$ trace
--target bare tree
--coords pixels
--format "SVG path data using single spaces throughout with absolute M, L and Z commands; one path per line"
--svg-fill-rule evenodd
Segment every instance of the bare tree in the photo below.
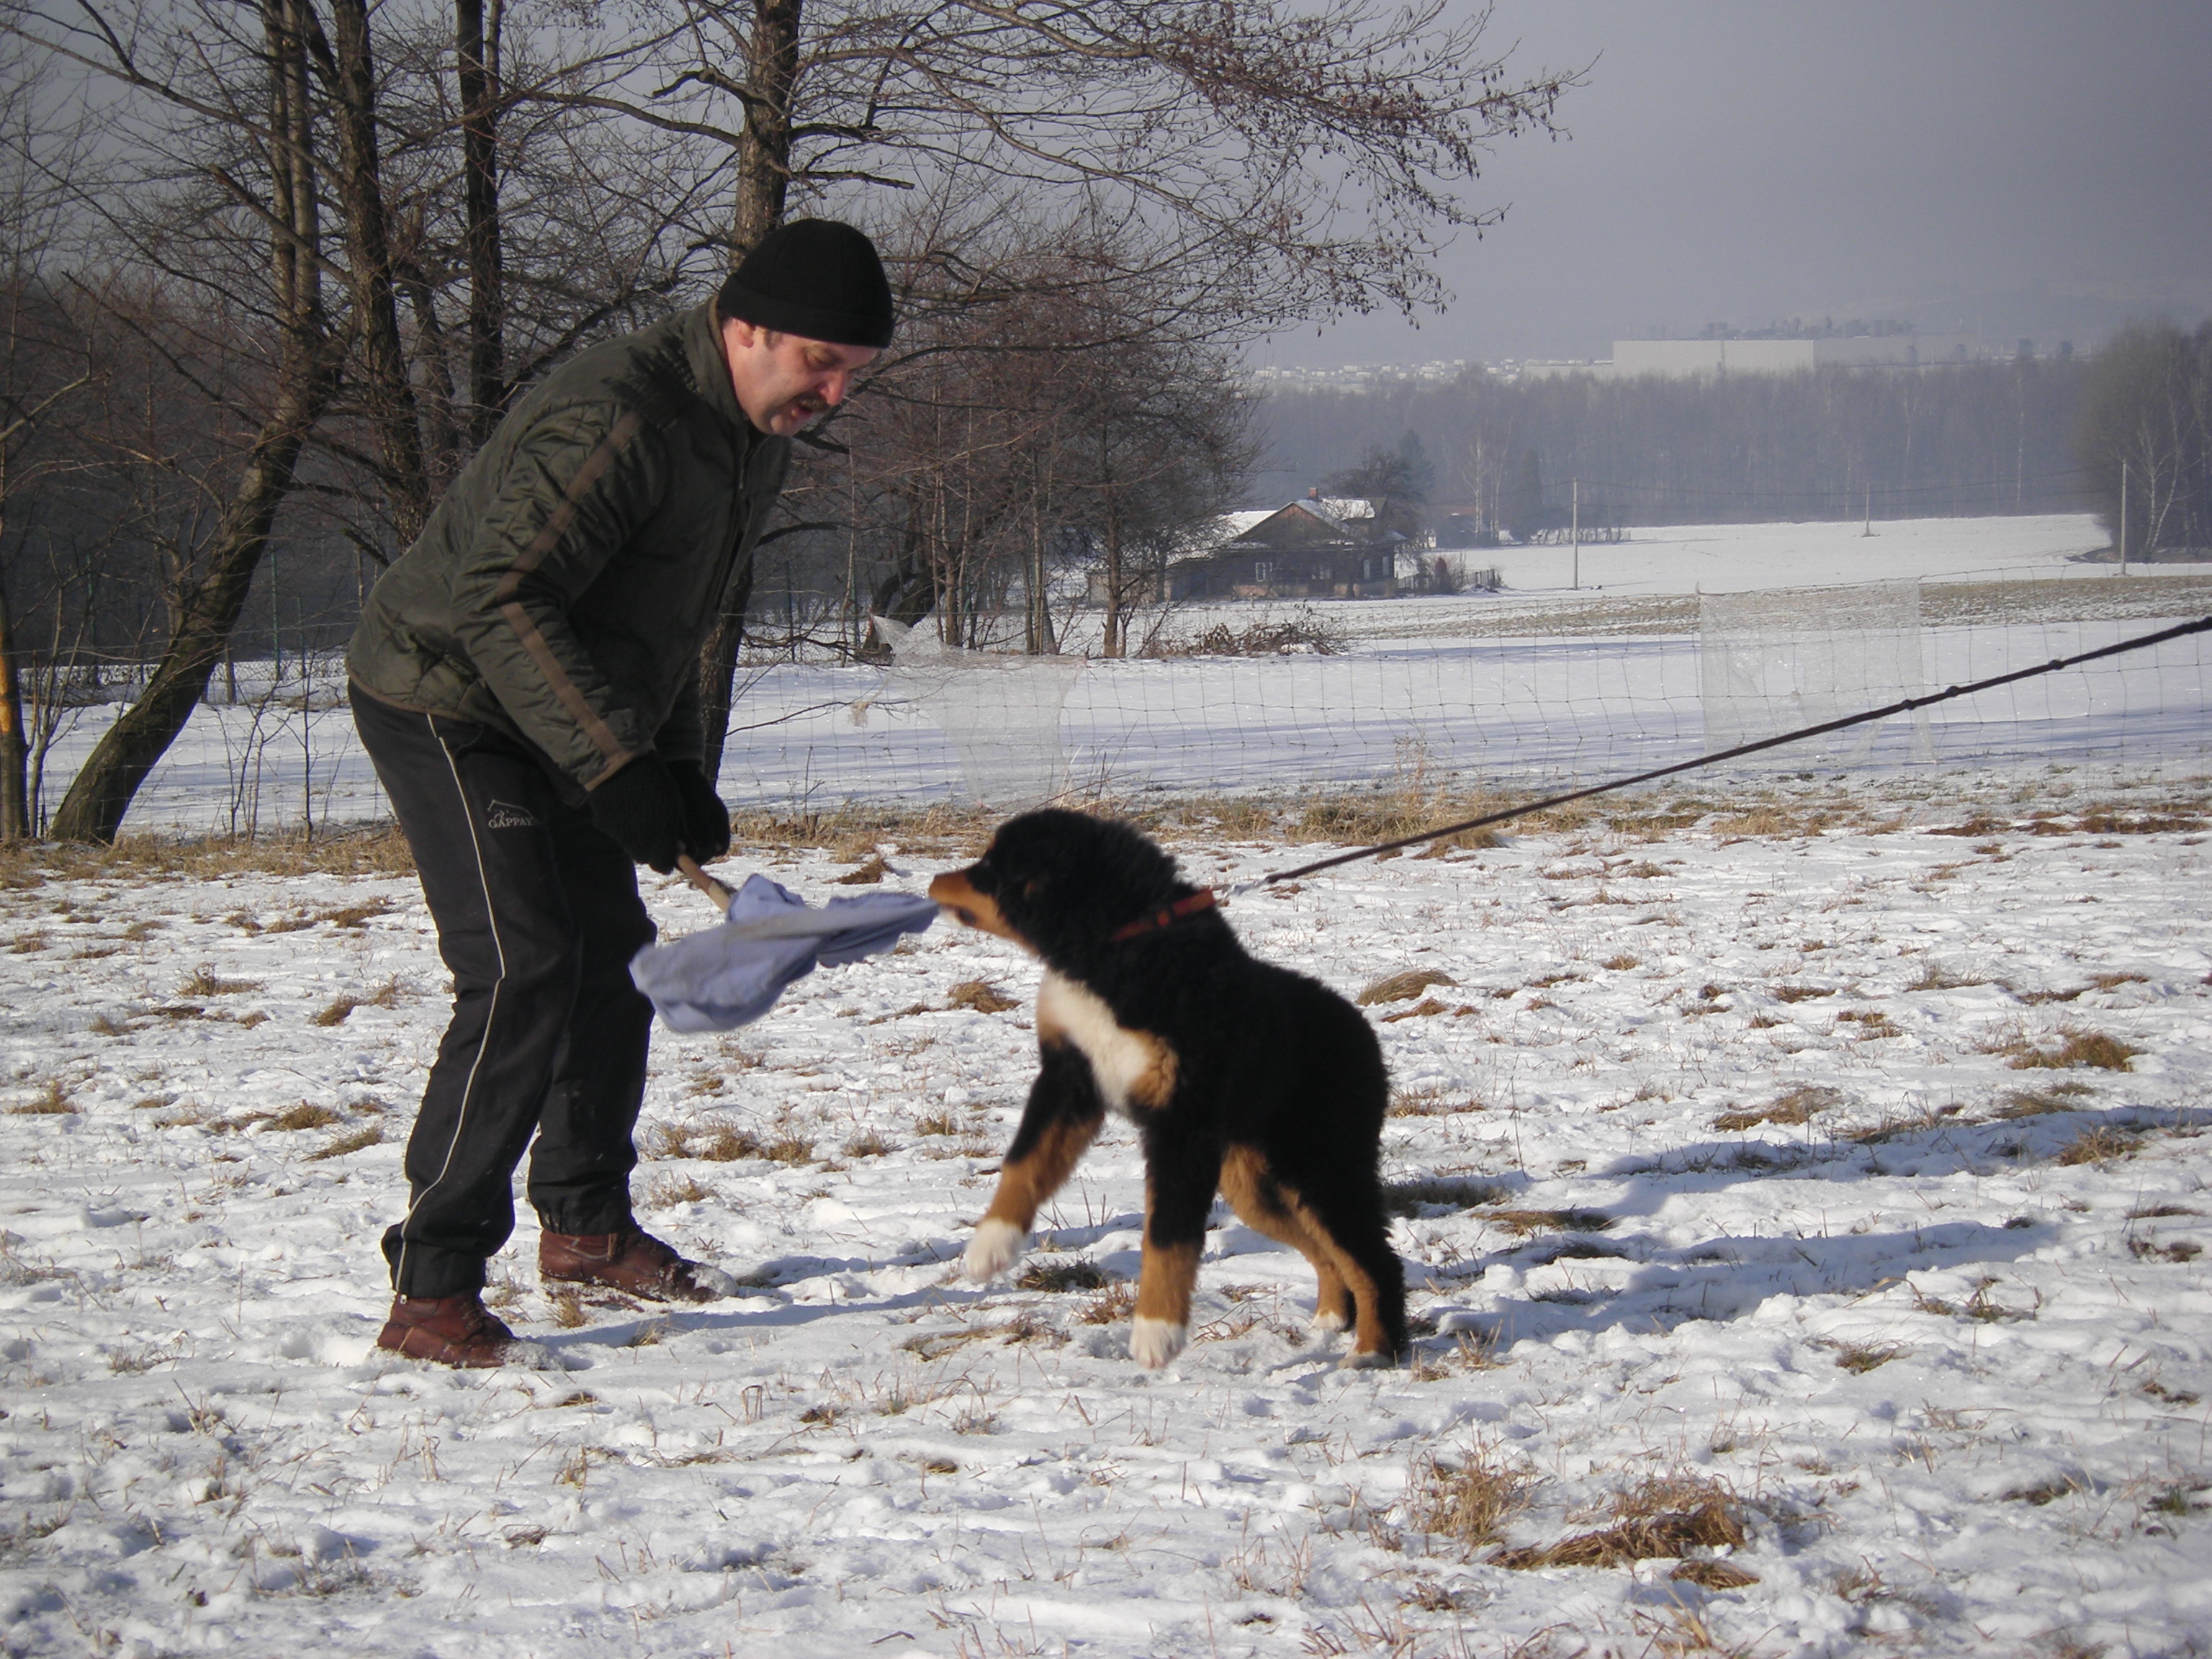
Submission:
M 1488 145 L 1516 132 L 1552 131 L 1557 100 L 1573 77 L 1547 71 L 1516 80 L 1480 45 L 1486 15 L 1450 25 L 1440 0 L 1391 9 L 1370 0 L 1119 1 L 966 0 L 926 8 L 881 0 L 664 0 L 663 24 L 599 82 L 560 94 L 726 150 L 731 173 L 727 220 L 703 232 L 723 239 L 733 264 L 795 204 L 827 206 L 890 233 L 909 336 L 883 369 L 884 386 L 921 351 L 945 349 L 921 324 L 939 313 L 996 305 L 1031 279 L 1036 242 L 994 234 L 1010 218 L 1116 252 L 1073 280 L 1144 297 L 1097 307 L 1133 340 L 1171 336 L 1230 344 L 1318 314 L 1389 305 L 1411 311 L 1443 300 L 1431 258 L 1444 238 L 1498 217 L 1461 199 Z M 741 635 L 742 597 L 736 594 L 701 664 L 705 702 L 725 708 Z M 895 586 L 909 603 L 927 588 L 908 547 Z M 962 201 L 963 211 L 899 210 L 886 200 Z M 1069 337 L 1061 348 L 1082 352 L 1107 342 Z
M 23 681 L 27 653 L 10 598 L 11 580 L 29 574 L 31 561 L 15 556 L 26 540 L 9 510 L 32 487 L 69 465 L 66 455 L 40 441 L 98 378 L 89 348 L 57 295 L 47 263 L 71 186 L 81 181 L 88 164 L 83 123 L 54 124 L 19 52 L 10 52 L 0 64 L 0 102 L 8 130 L 0 145 L 0 841 L 16 841 L 34 833 L 35 823 L 28 767 L 33 741 L 26 722 Z
M 2212 548 L 2212 323 L 2189 333 L 2171 324 L 2138 324 L 2124 329 L 2098 353 L 2089 368 L 2077 429 L 2077 449 L 2108 529 L 2134 553 L 2148 556 L 2159 548 Z
M 294 507 L 300 532 L 328 520 L 374 565 L 418 532 L 442 485 L 500 416 L 511 391 L 599 330 L 637 323 L 661 310 L 705 250 L 678 227 L 696 216 L 699 189 L 683 148 L 604 111 L 533 98 L 602 55 L 600 37 L 547 31 L 520 54 L 525 82 L 514 85 L 500 8 L 385 9 L 373 15 L 364 0 L 261 0 L 248 12 L 211 0 L 7 0 L 0 25 L 48 70 L 72 68 L 97 81 L 113 188 L 74 198 L 75 235 L 94 264 L 131 274 L 142 297 L 161 292 L 144 331 L 179 376 L 193 382 L 229 442 L 202 483 L 226 507 L 210 533 L 168 570 L 172 633 L 145 691 L 102 738 L 54 818 L 56 834 L 109 839 L 147 773 L 183 727 L 237 624 L 280 511 Z M 499 198 L 503 184 L 519 189 L 528 210 L 520 235 Z

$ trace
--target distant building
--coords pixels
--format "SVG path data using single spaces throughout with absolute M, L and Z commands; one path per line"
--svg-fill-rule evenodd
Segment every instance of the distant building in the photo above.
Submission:
M 1273 511 L 1226 516 L 1216 524 L 1234 526 L 1208 550 L 1173 562 L 1167 568 L 1169 598 L 1178 600 L 1222 598 L 1335 598 L 1382 597 L 1401 591 L 1401 563 L 1411 547 L 1403 534 L 1378 529 L 1372 502 L 1357 498 L 1325 498 L 1316 490 Z
M 1801 338 L 1711 338 L 1614 341 L 1612 360 L 1523 362 L 1519 372 L 1522 380 L 1541 380 L 1581 374 L 1607 380 L 1652 375 L 1677 379 L 1715 377 L 1730 374 L 1786 374 L 1831 365 L 1863 368 L 1908 368 L 1954 365 L 1990 360 L 1993 355 L 1978 336 L 1903 333 Z

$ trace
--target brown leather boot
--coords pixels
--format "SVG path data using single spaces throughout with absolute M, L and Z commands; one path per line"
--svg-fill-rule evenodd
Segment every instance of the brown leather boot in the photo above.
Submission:
M 718 1268 L 684 1259 L 671 1246 L 632 1225 L 610 1234 L 565 1235 L 546 1231 L 540 1235 L 539 1267 L 542 1279 L 602 1285 L 647 1299 L 706 1302 L 732 1295 L 741 1288 L 732 1276 Z
M 554 1368 L 553 1357 L 539 1344 L 519 1340 L 504 1322 L 484 1309 L 478 1291 L 471 1291 L 442 1297 L 397 1297 L 377 1341 L 378 1348 L 410 1358 L 465 1368 L 518 1367 L 539 1370 Z

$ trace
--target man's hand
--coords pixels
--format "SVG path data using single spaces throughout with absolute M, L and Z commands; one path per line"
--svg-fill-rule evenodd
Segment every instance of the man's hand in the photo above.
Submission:
M 702 766 L 690 762 L 676 762 L 668 767 L 682 800 L 684 848 L 702 866 L 727 853 L 732 841 L 730 813 L 727 807 L 706 779 Z
M 631 859 L 664 874 L 672 872 L 685 844 L 687 815 L 684 794 L 671 769 L 658 756 L 648 753 L 633 759 L 589 793 L 589 807 L 595 825 L 617 842 Z M 724 828 L 724 848 L 727 843 L 726 818 Z

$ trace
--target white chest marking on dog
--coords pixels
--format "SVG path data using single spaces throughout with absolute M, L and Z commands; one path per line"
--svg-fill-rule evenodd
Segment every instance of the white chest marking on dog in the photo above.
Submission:
M 1119 1026 L 1109 1006 L 1088 988 L 1048 970 L 1038 994 L 1037 1016 L 1040 1030 L 1056 1030 L 1089 1059 L 1100 1093 L 1112 1109 L 1127 1115 L 1132 1092 L 1152 1076 L 1160 1059 L 1156 1041 Z

